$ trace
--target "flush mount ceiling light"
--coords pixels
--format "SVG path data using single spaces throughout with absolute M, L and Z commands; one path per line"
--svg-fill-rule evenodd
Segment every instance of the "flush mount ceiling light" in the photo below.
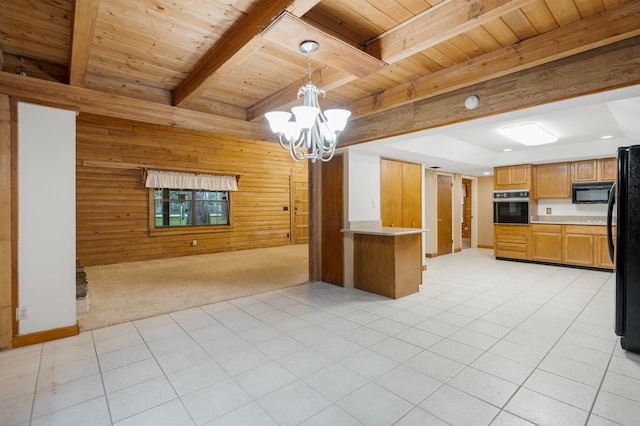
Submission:
M 319 94 L 325 95 L 325 91 L 320 89 L 312 83 L 311 54 L 319 49 L 319 44 L 314 41 L 305 41 L 300 44 L 299 50 L 308 56 L 308 74 L 309 82 L 298 90 L 297 98 L 303 97 L 303 105 L 291 108 L 291 113 L 282 111 L 272 111 L 265 114 L 271 129 L 278 137 L 280 145 L 290 153 L 292 159 L 297 162 L 308 159 L 314 162 L 319 159 L 324 162 L 330 161 L 334 154 L 339 135 L 345 127 L 351 112 L 343 109 L 333 109 L 322 112 L 319 107 L 318 98 Z
M 555 142 L 559 139 L 535 123 L 527 123 L 525 124 L 517 125 L 500 128 L 499 132 L 505 136 L 525 145 L 540 145 Z

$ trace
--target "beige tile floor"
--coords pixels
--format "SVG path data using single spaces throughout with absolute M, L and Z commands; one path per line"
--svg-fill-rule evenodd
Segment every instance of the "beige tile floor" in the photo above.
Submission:
M 0 424 L 5 425 L 412 425 L 589 425 L 638 424 L 640 413 L 640 356 L 623 352 L 612 330 L 614 283 L 610 273 L 493 260 L 491 250 L 473 249 L 429 260 L 420 292 L 396 301 L 323 283 L 306 284 L 81 333 L 79 336 L 0 353 Z

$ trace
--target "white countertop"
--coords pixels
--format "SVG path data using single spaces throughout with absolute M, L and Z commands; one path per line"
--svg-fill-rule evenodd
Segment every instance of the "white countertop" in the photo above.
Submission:
M 365 228 L 349 229 L 341 229 L 341 232 L 347 233 L 376 235 L 389 236 L 407 235 L 420 233 L 429 232 L 429 229 L 417 228 L 388 227 L 363 227 Z
M 607 222 L 607 216 L 571 216 L 549 215 L 537 215 L 531 217 L 531 224 L 559 224 L 582 225 L 597 225 L 606 226 Z M 614 223 L 616 222 L 616 218 L 614 216 Z

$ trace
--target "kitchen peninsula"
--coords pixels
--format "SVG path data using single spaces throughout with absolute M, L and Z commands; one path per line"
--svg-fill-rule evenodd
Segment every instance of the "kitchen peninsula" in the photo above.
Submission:
M 413 228 L 385 227 L 375 225 L 341 230 L 345 233 L 353 234 L 354 247 L 353 256 L 353 280 L 354 288 L 392 298 L 397 299 L 417 292 L 422 280 L 422 241 L 421 234 L 428 231 L 427 229 Z

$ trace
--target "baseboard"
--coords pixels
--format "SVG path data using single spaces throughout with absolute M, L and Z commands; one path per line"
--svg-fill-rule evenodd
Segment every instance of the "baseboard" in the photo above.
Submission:
M 454 251 L 454 253 L 457 253 L 462 251 L 462 248 L 455 248 Z
M 494 246 L 492 245 L 477 245 L 478 248 L 490 249 L 494 249 Z
M 438 256 L 437 253 L 425 253 L 425 257 L 428 258 L 434 258 Z
M 13 348 L 16 348 L 63 338 L 74 336 L 79 334 L 79 324 L 77 323 L 72 326 L 65 327 L 33 333 L 15 336 L 12 340 L 12 344 Z

